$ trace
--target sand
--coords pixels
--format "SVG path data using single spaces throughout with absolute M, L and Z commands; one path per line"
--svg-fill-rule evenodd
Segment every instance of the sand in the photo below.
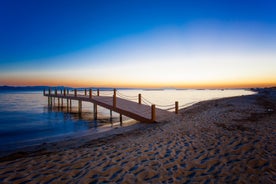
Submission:
M 40 150 L 18 153 L 0 159 L 0 183 L 276 183 L 276 103 L 275 92 L 268 92 L 257 95 L 237 97 L 202 102 L 181 110 L 179 116 L 173 117 L 163 122 L 155 124 L 143 124 L 138 128 L 131 131 L 118 133 L 94 140 L 84 141 L 72 141 L 72 144 L 57 143 L 51 146 L 42 146 Z

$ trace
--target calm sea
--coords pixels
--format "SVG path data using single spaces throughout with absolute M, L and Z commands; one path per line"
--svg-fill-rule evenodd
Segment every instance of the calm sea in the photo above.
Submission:
M 110 113 L 108 110 L 99 107 L 98 112 L 98 119 L 96 122 L 93 118 L 93 104 L 87 102 L 83 102 L 83 112 L 80 116 L 77 110 L 77 102 L 73 102 L 73 108 L 71 113 L 67 113 L 66 108 L 58 109 L 57 107 L 49 108 L 47 98 L 43 96 L 42 90 L 38 92 L 30 91 L 26 92 L 18 91 L 0 91 L 0 152 L 3 152 L 27 146 L 61 139 L 86 133 L 89 130 L 99 131 L 104 126 L 117 126 L 119 119 L 119 115 L 115 113 L 112 114 L 113 119 L 110 119 Z M 137 102 L 137 97 L 139 93 L 142 94 L 143 99 L 143 103 L 154 103 L 159 107 L 165 109 L 172 107 L 176 100 L 178 101 L 180 107 L 185 107 L 197 102 L 205 100 L 234 96 L 253 94 L 253 92 L 246 90 L 118 90 L 117 95 Z M 112 95 L 112 92 L 104 91 L 106 92 L 101 92 L 101 95 Z M 131 120 L 127 117 L 123 117 L 124 123 L 125 124 Z

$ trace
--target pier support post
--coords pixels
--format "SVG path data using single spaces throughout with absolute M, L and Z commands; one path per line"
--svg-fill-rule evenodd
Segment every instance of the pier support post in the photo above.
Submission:
M 121 127 L 123 122 L 122 121 L 122 114 L 120 114 L 120 125 Z
M 141 94 L 138 94 L 138 103 L 141 104 Z
M 61 98 L 61 108 L 63 108 L 63 98 Z
M 43 89 L 43 94 L 45 97 L 46 92 L 45 94 L 45 89 Z
M 55 95 L 57 95 L 57 89 L 55 89 Z
M 178 110 L 179 104 L 177 100 L 175 103 L 175 114 L 178 114 Z
M 97 91 L 97 96 L 100 96 L 100 92 L 98 88 Z
M 89 89 L 89 98 L 92 98 L 92 89 Z
M 74 89 L 74 96 L 77 97 L 77 89 Z
M 63 90 L 61 88 L 60 90 L 60 94 L 62 95 L 63 94 Z
M 151 118 L 154 123 L 156 119 L 156 111 L 154 103 L 151 107 Z
M 58 98 L 58 108 L 60 108 L 60 98 Z
M 51 88 L 48 89 L 48 94 L 51 95 Z
M 70 111 L 71 113 L 72 105 L 72 100 L 70 98 L 70 104 L 69 105 Z
M 78 105 L 78 111 L 80 115 L 82 112 L 82 101 L 80 99 Z
M 66 108 L 68 113 L 69 109 L 69 99 L 67 99 Z
M 112 125 L 112 110 L 110 110 L 110 119 Z
M 94 120 L 97 120 L 97 104 L 94 103 L 94 109 L 93 107 L 94 113 Z
M 87 96 L 87 89 L 85 89 L 85 96 Z
M 66 89 L 64 89 L 64 96 L 66 96 Z
M 67 89 L 67 95 L 69 95 L 69 89 Z
M 48 106 L 52 105 L 51 104 L 51 97 L 48 96 Z
M 116 107 L 116 89 L 114 89 L 113 100 L 113 107 Z

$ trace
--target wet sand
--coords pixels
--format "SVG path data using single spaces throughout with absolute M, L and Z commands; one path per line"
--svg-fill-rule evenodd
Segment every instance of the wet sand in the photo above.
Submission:
M 276 99 L 275 91 L 249 96 L 235 97 L 202 102 L 181 110 L 179 116 L 173 117 L 163 122 L 155 124 L 142 124 L 134 129 L 126 132 L 122 131 L 104 138 L 86 140 L 80 139 L 41 146 L 41 149 L 14 154 L 0 159 L 0 183 L 131 183 L 276 183 Z

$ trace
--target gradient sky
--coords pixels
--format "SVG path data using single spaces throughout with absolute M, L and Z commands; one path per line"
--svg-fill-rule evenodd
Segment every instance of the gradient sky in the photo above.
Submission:
M 86 0 L 71 1 L 51 0 L 0 0 L 0 85 L 61 85 L 79 87 L 93 86 L 98 87 L 260 87 L 276 85 L 276 0 L 215 0 L 211 1 L 133 0 Z

